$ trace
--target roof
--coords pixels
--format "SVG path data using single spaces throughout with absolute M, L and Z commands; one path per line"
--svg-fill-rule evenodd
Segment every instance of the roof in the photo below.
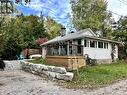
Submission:
M 77 32 L 68 34 L 62 37 L 60 36 L 57 37 L 42 44 L 41 45 L 41 46 L 54 43 L 59 42 L 61 42 L 74 39 L 83 38 L 87 38 L 99 40 L 111 42 L 116 43 L 120 43 L 120 42 L 107 39 L 97 37 L 97 35 L 89 28 L 82 30 Z

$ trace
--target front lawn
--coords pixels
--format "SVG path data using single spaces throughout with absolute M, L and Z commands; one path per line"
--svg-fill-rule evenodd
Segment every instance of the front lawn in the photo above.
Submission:
M 36 64 L 45 64 L 45 60 L 41 58 L 40 59 L 30 60 L 28 62 Z
M 111 64 L 100 65 L 94 66 L 87 66 L 80 69 L 79 68 L 79 73 L 75 72 L 77 71 L 73 71 L 74 73 L 74 77 L 73 81 L 69 82 L 58 82 L 60 86 L 61 85 L 64 86 L 68 88 L 80 89 L 83 88 L 89 88 L 91 89 L 105 86 L 119 81 L 119 80 L 126 79 L 127 79 L 127 63 L 124 61 L 119 61 L 119 62 Z M 37 64 L 45 64 L 45 61 L 42 59 L 35 59 L 37 60 L 33 60 L 29 61 L 29 62 Z
M 59 82 L 61 86 L 62 85 L 63 85 L 68 88 L 74 88 L 78 89 L 85 88 L 89 88 L 91 89 L 105 86 L 116 82 L 122 79 L 123 79 L 127 78 L 127 64 L 123 61 L 119 61 L 119 62 L 111 64 L 103 65 L 99 65 L 91 67 L 91 66 L 86 67 L 82 68 L 79 71 L 79 72 L 78 76 L 76 71 L 74 71 L 75 75 L 73 81 L 71 82 L 65 82 L 63 83 Z

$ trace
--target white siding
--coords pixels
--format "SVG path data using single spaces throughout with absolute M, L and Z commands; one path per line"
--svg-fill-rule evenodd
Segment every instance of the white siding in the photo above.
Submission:
M 118 57 L 118 45 L 115 45 L 115 52 L 116 50 L 115 59 L 119 58 Z
M 108 49 L 100 48 L 96 47 L 98 48 L 86 47 L 84 47 L 83 49 L 84 53 L 83 51 L 84 56 L 86 54 L 88 54 L 90 58 L 95 59 L 111 59 L 111 54 L 112 50 L 111 43 L 108 43 Z M 118 57 L 118 47 L 116 44 L 115 48 L 116 46 L 116 52 L 115 59 L 119 58 Z M 106 41 L 106 43 L 107 43 L 107 42 Z
M 111 46 L 110 43 L 108 49 L 98 48 L 84 47 L 84 54 L 88 54 L 90 58 L 95 59 L 111 59 Z

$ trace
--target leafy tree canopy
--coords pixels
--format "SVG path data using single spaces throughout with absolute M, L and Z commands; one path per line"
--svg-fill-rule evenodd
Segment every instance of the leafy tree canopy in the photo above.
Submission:
M 60 32 L 62 25 L 55 22 L 54 20 L 49 17 L 47 17 L 45 21 L 45 27 L 46 31 L 48 34 L 48 38 L 51 39 L 52 39 L 60 35 Z
M 47 33 L 45 32 L 44 25 L 44 21 L 42 20 L 40 20 L 40 18 L 36 16 L 30 15 L 31 16 L 26 16 L 20 15 L 22 16 L 19 16 L 15 18 L 10 18 L 10 20 L 2 19 L 2 21 L 0 23 L 0 36 L 1 34 L 0 41 L 3 43 L 0 46 L 0 52 L 2 53 L 0 53 L 3 58 L 12 59 L 17 55 L 15 54 L 20 54 L 20 52 L 21 52 L 23 48 L 29 47 L 29 48 L 34 46 L 35 48 L 35 45 L 36 39 L 40 37 L 40 36 L 47 37 Z
M 106 32 L 107 27 L 105 27 L 105 20 L 111 17 L 111 14 L 106 12 L 107 7 L 107 3 L 106 0 L 72 0 L 72 6 L 73 18 L 73 22 L 76 28 L 76 29 L 81 30 L 81 29 L 90 28 L 95 31 L 100 31 L 100 30 L 104 32 Z

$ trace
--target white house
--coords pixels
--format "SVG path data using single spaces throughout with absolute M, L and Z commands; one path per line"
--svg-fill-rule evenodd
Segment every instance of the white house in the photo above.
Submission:
M 87 54 L 88 54 L 90 58 L 95 59 L 96 59 L 98 63 L 110 63 L 118 58 L 118 44 L 120 44 L 120 42 L 111 40 L 98 37 L 92 30 L 88 28 L 74 33 L 70 33 L 65 35 L 65 33 L 62 33 L 62 35 L 57 37 L 53 39 L 48 41 L 41 45 L 42 47 L 42 55 L 44 58 L 48 56 L 53 56 L 83 56 Z

